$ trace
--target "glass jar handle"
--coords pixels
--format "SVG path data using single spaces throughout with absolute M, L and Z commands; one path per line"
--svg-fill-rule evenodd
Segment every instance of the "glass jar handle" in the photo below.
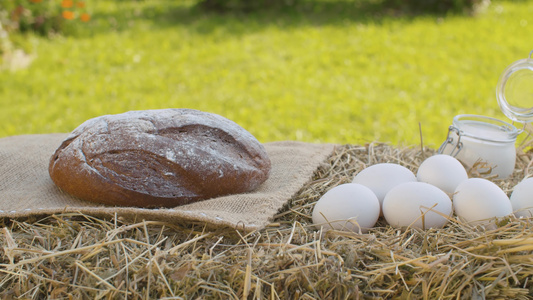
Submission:
M 461 137 L 462 135 L 460 130 L 452 125 L 449 128 L 447 136 L 444 142 L 443 143 L 439 148 L 437 152 L 439 154 L 443 154 L 444 149 L 445 149 L 448 144 L 452 144 L 453 146 L 454 139 L 450 135 L 451 132 L 454 132 L 457 136 L 457 142 L 454 147 L 449 154 L 449 155 L 453 157 L 457 156 L 460 151 L 461 151 L 463 147 L 463 143 L 461 141 Z

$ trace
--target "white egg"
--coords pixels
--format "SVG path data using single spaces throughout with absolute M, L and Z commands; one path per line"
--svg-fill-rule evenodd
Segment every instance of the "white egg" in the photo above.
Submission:
M 453 204 L 456 215 L 461 219 L 472 224 L 482 224 L 491 225 L 492 219 L 511 215 L 513 210 L 510 200 L 503 190 L 494 183 L 488 180 L 480 178 L 472 178 L 461 182 L 457 188 L 453 197 Z
M 312 220 L 316 228 L 322 226 L 326 229 L 332 229 L 360 232 L 366 232 L 375 225 L 379 217 L 380 209 L 379 201 L 374 193 L 368 188 L 359 184 L 348 183 L 334 187 L 323 195 L 317 202 L 312 213 Z
M 418 181 L 429 183 L 441 189 L 447 193 L 452 194 L 460 183 L 468 178 L 467 172 L 462 164 L 455 158 L 451 156 L 439 154 L 430 157 L 424 160 L 417 171 L 417 177 Z
M 528 178 L 523 180 L 515 186 L 511 194 L 510 199 L 514 213 L 516 217 L 533 217 L 533 178 Z
M 452 215 L 452 203 L 450 197 L 442 190 L 430 184 L 422 182 L 407 182 L 399 185 L 390 190 L 385 197 L 383 204 L 383 214 L 387 222 L 394 227 L 407 227 L 407 226 L 424 229 L 433 228 L 442 228 L 448 221 L 448 217 Z
M 380 163 L 368 167 L 359 172 L 354 178 L 352 182 L 355 183 L 361 184 L 371 189 L 376 195 L 381 205 L 382 204 L 386 194 L 393 188 L 401 183 L 410 182 L 416 182 L 417 180 L 413 172 L 406 168 L 400 165 L 391 163 Z

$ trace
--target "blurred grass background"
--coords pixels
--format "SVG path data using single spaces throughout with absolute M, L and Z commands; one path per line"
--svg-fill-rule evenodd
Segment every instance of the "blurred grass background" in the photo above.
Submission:
M 420 123 L 425 145 L 436 147 L 443 141 L 454 115 L 466 113 L 481 114 L 506 120 L 496 104 L 495 89 L 499 76 L 508 65 L 527 56 L 532 49 L 533 1 L 494 0 L 486 10 L 473 16 L 461 14 L 405 14 L 381 5 L 378 0 L 326 0 L 304 1 L 293 7 L 261 10 L 245 13 L 233 11 L 224 14 L 199 10 L 194 0 L 107 1 L 86 1 L 91 21 L 67 27 L 64 34 L 50 37 L 28 34 L 12 37 L 36 58 L 27 69 L 0 71 L 0 137 L 23 134 L 69 132 L 89 118 L 132 110 L 183 107 L 213 112 L 234 120 L 262 141 L 295 140 L 311 142 L 360 144 L 375 141 L 404 145 L 420 144 Z

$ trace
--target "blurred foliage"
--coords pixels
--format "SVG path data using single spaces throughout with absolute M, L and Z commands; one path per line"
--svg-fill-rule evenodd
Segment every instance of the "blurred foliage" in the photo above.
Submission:
M 68 31 L 72 31 L 72 26 L 74 21 L 88 22 L 91 18 L 87 10 L 86 1 L 60 0 L 2 0 L 2 4 L 0 7 L 0 65 L 1 67 L 7 57 L 12 57 L 15 51 L 21 50 L 27 53 L 31 52 L 31 48 L 29 44 L 28 38 L 20 38 L 22 35 L 30 33 L 48 37 L 52 35 L 62 34 Z
M 32 31 L 44 35 L 55 32 L 59 32 L 63 24 L 63 19 L 61 16 L 61 7 L 58 2 L 54 1 L 22 0 L 4 0 L 4 2 L 0 12 L 0 21 L 2 24 L 4 29 L 9 32 L 25 32 Z
M 46 36 L 50 34 L 58 33 L 62 33 L 68 24 L 68 21 L 72 21 L 78 19 L 83 22 L 90 21 L 90 16 L 87 10 L 86 1 L 82 1 L 64 0 L 60 1 L 56 0 L 3 0 L 3 4 L 0 7 L 0 22 L 5 30 L 9 32 L 13 32 L 17 31 L 22 33 L 30 31 Z
M 38 54 L 30 67 L 13 72 L 0 71 L 0 136 L 36 133 L 69 132 L 88 118 L 131 110 L 184 107 L 217 113 L 235 121 L 264 142 L 280 140 L 361 144 L 374 141 L 415 144 L 420 142 L 419 123 L 424 137 L 424 145 L 440 146 L 455 115 L 472 113 L 505 119 L 496 103 L 495 90 L 499 75 L 512 62 L 525 57 L 531 50 L 531 29 L 532 1 L 493 1 L 486 11 L 473 17 L 456 14 L 397 14 L 381 10 L 374 4 L 383 0 L 306 0 L 291 9 L 260 10 L 248 13 L 230 12 L 222 14 L 200 10 L 196 0 L 156 0 L 136 1 L 100 0 L 91 2 L 94 19 L 80 27 L 76 34 L 58 35 L 51 39 L 36 35 L 34 46 Z
M 398 9 L 402 11 L 418 13 L 449 13 L 447 12 L 457 13 L 474 14 L 486 8 L 490 4 L 490 0 L 384 0 L 383 4 L 386 6 Z
M 202 8 L 211 11 L 252 11 L 262 9 L 281 8 L 285 6 L 292 6 L 303 0 L 202 0 L 197 4 Z
M 473 14 L 487 7 L 491 0 L 382 0 L 378 1 L 374 0 L 360 0 L 361 3 L 369 2 L 376 3 L 384 9 L 394 9 L 395 11 L 409 14 L 416 13 L 450 13 L 448 12 Z M 249 12 L 264 9 L 290 7 L 295 6 L 303 2 L 313 2 L 308 0 L 200 0 L 198 4 L 202 9 L 221 12 L 228 11 L 238 11 Z

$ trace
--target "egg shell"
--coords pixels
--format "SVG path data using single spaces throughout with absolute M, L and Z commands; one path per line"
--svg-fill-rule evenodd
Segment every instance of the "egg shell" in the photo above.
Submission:
M 413 172 L 406 168 L 400 165 L 391 163 L 380 163 L 368 167 L 359 172 L 354 178 L 352 182 L 355 183 L 361 184 L 371 189 L 377 197 L 381 206 L 385 197 L 385 196 L 391 189 L 400 184 L 407 182 L 416 182 L 417 180 Z
M 380 204 L 375 194 L 368 188 L 359 184 L 348 183 L 334 187 L 324 194 L 316 203 L 312 213 L 312 220 L 317 230 L 322 226 L 326 229 L 332 229 L 365 233 L 374 226 L 379 217 L 380 209 Z
M 419 167 L 417 174 L 418 181 L 429 183 L 441 189 L 448 194 L 452 194 L 460 183 L 468 178 L 467 172 L 462 164 L 455 158 L 449 155 L 439 154 L 425 159 Z
M 511 194 L 510 199 L 514 213 L 516 217 L 533 217 L 533 178 L 528 178 L 523 180 L 515 186 Z
M 448 221 L 447 216 L 451 216 L 453 212 L 451 199 L 444 191 L 430 184 L 422 182 L 407 182 L 399 185 L 390 190 L 385 197 L 383 204 L 383 214 L 387 222 L 394 227 L 405 227 L 409 226 L 422 229 L 435 228 L 442 228 Z
M 472 224 L 491 224 L 492 219 L 511 215 L 513 210 L 510 200 L 503 190 L 494 183 L 486 179 L 480 178 L 470 178 L 460 183 L 455 192 L 453 198 L 453 204 L 456 215 L 461 219 Z

